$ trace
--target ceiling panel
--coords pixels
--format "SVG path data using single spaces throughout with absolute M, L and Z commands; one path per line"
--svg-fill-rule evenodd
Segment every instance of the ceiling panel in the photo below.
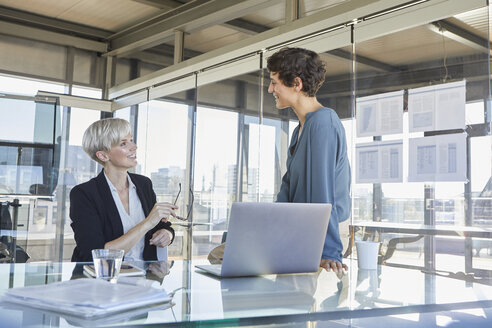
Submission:
M 242 40 L 250 36 L 250 35 L 243 33 L 237 31 L 231 28 L 224 26 L 220 25 L 216 25 L 211 27 L 203 29 L 194 33 L 185 36 L 185 48 L 200 52 L 207 52 L 211 50 L 219 48 L 228 44 Z
M 301 17 L 309 16 L 317 12 L 342 3 L 352 1 L 350 0 L 301 0 L 300 9 L 301 13 Z
M 345 74 L 347 74 L 347 78 L 349 78 L 349 75 L 351 71 L 351 62 L 348 60 L 328 55 L 322 52 L 321 56 L 326 65 L 327 75 L 327 79 L 329 79 L 329 76 L 337 76 Z
M 402 66 L 437 59 L 442 59 L 445 57 L 452 57 L 468 55 L 476 53 L 476 50 L 452 40 L 432 31 L 426 26 L 420 26 L 418 27 L 362 42 L 356 45 L 356 50 L 358 54 L 395 66 Z
M 157 8 L 140 3 L 128 0 L 82 0 L 56 18 L 75 22 L 112 31 L 118 31 L 122 29 L 133 25 L 138 22 L 156 15 L 161 11 Z
M 161 13 L 160 9 L 131 0 L 31 0 L 0 0 L 0 5 L 49 17 L 63 20 L 106 30 L 115 32 Z
M 114 32 L 120 31 L 163 13 L 167 9 L 161 9 L 157 6 L 146 4 L 146 0 L 0 0 L 0 5 L 49 17 L 81 24 Z M 477 53 L 477 50 L 434 32 L 427 25 L 410 29 L 367 41 L 355 45 L 358 54 L 381 63 L 396 66 L 403 66 L 428 61 Z M 252 35 L 240 31 L 229 25 L 216 25 L 185 35 L 185 48 L 200 53 L 208 52 L 247 38 Z M 483 38 L 488 38 L 489 20 L 489 7 L 478 9 L 457 15 L 446 21 Z M 268 28 L 280 27 L 285 21 L 285 3 L 281 2 L 240 18 Z M 301 17 L 312 15 L 320 11 L 352 0 L 300 0 Z M 350 72 L 350 61 L 332 56 L 323 56 L 327 63 L 328 75 L 334 76 Z M 362 70 L 372 68 L 358 63 L 358 69 Z M 157 48 L 151 54 L 155 56 L 162 55 Z M 167 51 L 165 60 L 169 60 L 172 54 Z M 169 46 L 173 44 L 172 40 L 168 42 Z
M 285 4 L 281 3 L 270 7 L 265 8 L 258 12 L 244 16 L 242 18 L 251 22 L 254 23 L 266 26 L 270 28 L 276 27 L 282 25 L 285 20 Z
M 62 0 L 64 1 L 56 0 L 24 0 L 20 1 L 18 0 L 0 0 L 0 5 L 8 7 L 41 15 L 52 17 L 56 17 L 75 5 L 82 0 Z
M 460 26 L 468 29 L 472 28 L 475 33 L 483 38 L 488 38 L 489 20 L 490 22 L 489 11 L 489 7 L 481 8 L 463 13 L 455 16 L 455 21 L 459 21 L 465 24 Z

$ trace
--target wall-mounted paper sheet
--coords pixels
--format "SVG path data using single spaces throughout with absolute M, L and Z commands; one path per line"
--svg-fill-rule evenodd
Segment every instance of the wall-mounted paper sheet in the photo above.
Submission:
M 376 142 L 360 144 L 356 144 L 356 183 L 378 183 L 399 182 L 403 182 L 403 161 L 402 157 L 403 149 L 403 144 L 402 140 L 391 140 L 393 141 Z
M 412 182 L 439 181 L 466 181 L 466 133 L 460 133 L 456 134 L 450 134 L 419 138 L 409 139 L 409 176 L 408 180 Z
M 390 134 L 403 133 L 403 91 L 393 92 L 357 98 L 356 105 L 357 137 L 371 136 L 377 136 Z
M 457 82 L 449 83 L 419 88 L 409 90 L 408 100 L 409 124 L 409 132 L 435 131 L 438 130 L 461 129 L 465 129 L 466 80 Z

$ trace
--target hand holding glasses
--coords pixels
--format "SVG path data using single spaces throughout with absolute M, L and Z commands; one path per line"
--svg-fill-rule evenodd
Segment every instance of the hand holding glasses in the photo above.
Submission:
M 191 186 L 189 189 L 191 196 L 191 204 L 189 207 L 189 209 L 186 218 L 185 218 L 181 216 L 174 216 L 178 219 L 184 221 L 188 221 L 190 217 L 191 212 L 193 207 L 194 200 L 194 196 Z M 176 204 L 181 192 L 181 183 L 179 183 L 179 189 L 178 194 L 177 194 L 173 204 L 176 205 Z

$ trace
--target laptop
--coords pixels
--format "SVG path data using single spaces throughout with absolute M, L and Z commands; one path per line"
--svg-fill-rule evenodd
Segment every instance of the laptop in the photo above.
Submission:
M 254 276 L 268 274 L 297 273 L 314 272 L 318 270 L 319 266 L 331 211 L 331 204 L 293 203 L 267 203 L 237 202 L 232 205 L 223 261 L 221 265 L 196 265 L 195 267 L 214 275 L 221 277 Z

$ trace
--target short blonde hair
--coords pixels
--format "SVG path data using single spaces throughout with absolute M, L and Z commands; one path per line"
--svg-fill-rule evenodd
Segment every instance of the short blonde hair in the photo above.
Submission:
M 95 154 L 99 151 L 110 151 L 112 147 L 116 146 L 121 140 L 131 132 L 130 123 L 124 119 L 114 118 L 108 118 L 106 119 L 102 119 L 91 124 L 86 130 L 83 136 L 82 145 L 85 152 L 94 160 L 104 166 L 105 163 L 99 160 Z

